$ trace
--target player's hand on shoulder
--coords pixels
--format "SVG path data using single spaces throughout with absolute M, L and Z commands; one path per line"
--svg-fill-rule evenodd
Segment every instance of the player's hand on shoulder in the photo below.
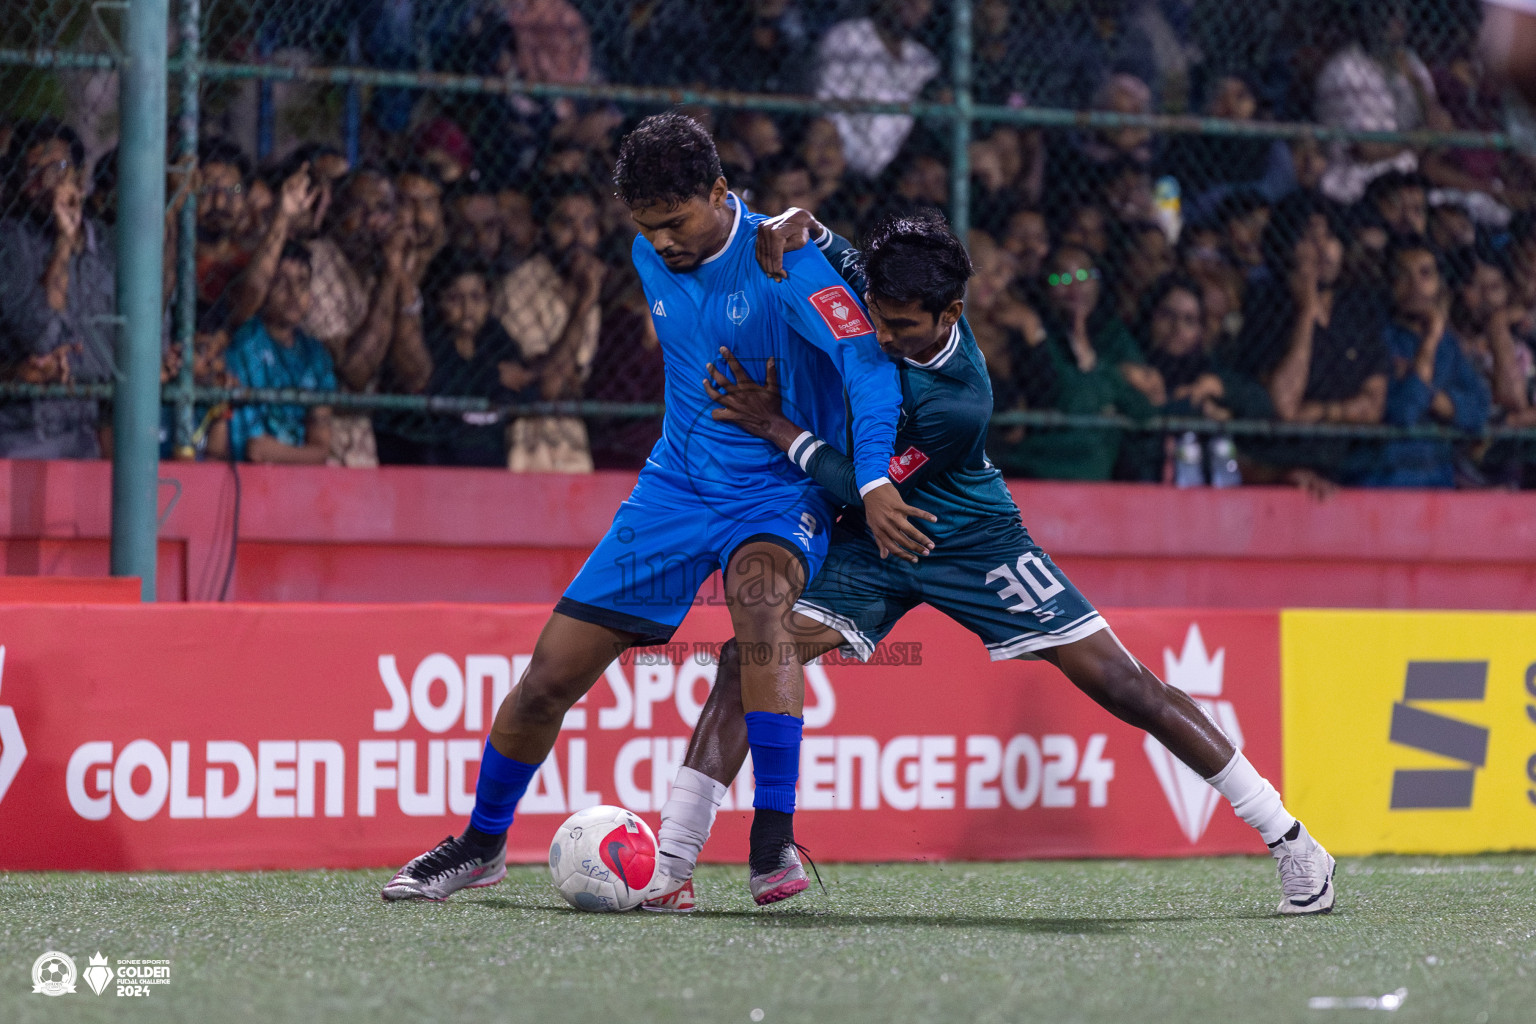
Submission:
M 776 427 L 784 423 L 775 359 L 767 360 L 764 383 L 757 383 L 729 350 L 722 347 L 720 352 L 729 372 L 729 377 L 715 363 L 707 364 L 708 377 L 703 381 L 706 392 L 720 407 L 710 413 L 716 421 L 733 423 L 754 436 L 770 438 Z
M 778 281 L 786 280 L 788 275 L 783 266 L 784 253 L 802 248 L 825 230 L 809 211 L 793 207 L 781 214 L 758 224 L 756 243 L 756 256 L 760 266 L 771 279 Z
M 884 483 L 868 491 L 863 498 L 866 521 L 879 547 L 882 558 L 894 555 L 914 564 L 920 555 L 931 554 L 934 542 L 911 522 L 914 517 L 937 523 L 938 517 L 932 513 L 906 504 L 894 484 Z

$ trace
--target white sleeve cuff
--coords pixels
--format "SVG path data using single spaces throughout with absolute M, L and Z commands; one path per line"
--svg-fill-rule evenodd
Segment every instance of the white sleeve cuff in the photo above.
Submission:
M 816 238 L 815 242 L 816 246 L 824 251 L 830 246 L 834 236 L 830 227 L 823 225 L 823 230 L 821 235 Z M 1531 1 L 1536 4 L 1536 0 Z
M 786 453 L 787 457 L 803 471 L 809 473 L 808 467 L 811 458 L 820 448 L 825 446 L 825 442 L 808 431 L 803 431 L 793 440 Z
M 891 482 L 887 476 L 881 476 L 864 484 L 859 490 L 859 494 L 861 498 L 867 495 L 868 492 L 880 486 Z

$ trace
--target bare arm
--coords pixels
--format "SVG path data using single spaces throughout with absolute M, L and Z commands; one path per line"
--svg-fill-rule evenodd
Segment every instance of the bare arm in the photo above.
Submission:
M 1368 377 L 1360 392 L 1352 398 L 1341 403 L 1339 422 L 1365 424 L 1381 424 L 1384 415 L 1387 390 L 1387 378 L 1383 373 Z
M 1528 104 L 1536 101 L 1536 16 L 1499 5 L 1487 4 L 1484 8 L 1484 16 L 1481 40 L 1483 51 L 1494 74 L 1518 91 Z
M 1387 377 L 1379 374 L 1367 378 L 1359 392 L 1350 398 L 1338 401 L 1304 401 L 1299 405 L 1293 421 L 1304 423 L 1381 424 L 1384 415 L 1387 392 Z
M 1488 326 L 1488 337 L 1493 360 L 1493 398 L 1498 405 L 1508 412 L 1520 412 L 1528 407 L 1524 380 L 1515 356 L 1515 344 L 1511 328 L 1512 322 L 1519 317 L 1519 310 L 1508 308 L 1495 312 Z
M 1489 182 L 1483 177 L 1466 173 L 1451 160 L 1449 153 L 1442 151 L 1430 151 L 1423 157 L 1421 169 L 1423 173 L 1434 185 L 1442 188 L 1459 189 L 1469 191 L 1485 191 L 1489 189 Z
M 1316 254 L 1309 242 L 1299 242 L 1296 251 L 1296 266 L 1291 275 L 1291 287 L 1296 313 L 1289 348 L 1266 384 L 1279 418 L 1283 421 L 1295 421 L 1302 418 L 1303 397 L 1309 379 L 1313 340 L 1321 301 L 1318 291 Z
M 340 380 L 354 390 L 363 390 L 373 381 L 388 352 L 394 337 L 400 293 L 405 284 L 404 251 L 409 241 L 408 233 L 402 228 L 392 236 L 386 248 L 384 269 L 374 288 L 368 312 L 359 328 L 348 338 L 336 368 Z
M 219 416 L 208 429 L 206 456 L 212 460 L 223 460 L 229 458 L 229 425 L 227 419 Z
M 1454 340 L 1443 337 L 1448 316 L 1448 299 L 1430 321 L 1413 364 L 1413 371 L 1432 392 L 1428 409 L 1430 416 L 1442 422 L 1449 422 L 1454 418 L 1456 411 L 1455 404 L 1449 395 L 1435 384 L 1435 366 L 1439 344 L 1455 344 Z
M 60 184 L 54 192 L 53 211 L 56 228 L 55 241 L 44 274 L 43 283 L 49 308 L 57 313 L 66 312 L 68 297 L 70 261 L 79 245 L 83 223 L 82 196 L 79 186 L 71 179 Z
M 405 270 L 399 286 L 397 311 L 394 321 L 394 333 L 389 351 L 390 369 L 401 389 L 411 393 L 418 393 L 425 389 L 433 368 L 431 358 L 424 343 L 422 325 L 423 300 L 416 282 L 417 274 L 413 264 L 415 250 L 407 258 Z
M 247 443 L 247 460 L 254 463 L 294 465 L 324 465 L 328 457 L 331 438 L 329 407 L 315 407 L 309 415 L 306 430 L 306 443 L 301 446 L 289 445 L 267 435 L 252 436 Z
M 596 306 L 607 270 L 595 254 L 582 252 L 572 265 L 572 281 L 576 294 L 570 305 L 571 312 L 563 331 L 542 360 L 540 386 L 541 397 L 548 402 L 574 394 L 580 386 L 580 350 L 590 312 Z
M 937 522 L 935 514 L 906 504 L 896 486 L 888 481 L 859 494 L 853 460 L 811 436 L 783 415 L 775 362 L 768 359 L 765 384 L 757 384 L 728 349 L 720 348 L 720 354 L 734 377 L 728 379 L 713 363 L 708 367 L 709 377 L 704 382 L 705 391 L 722 407 L 710 413 L 716 421 L 733 423 L 752 435 L 769 440 L 806 472 L 848 505 L 864 507 L 866 521 L 884 558 L 893 554 L 909 563 L 933 551 L 933 541 L 910 522 L 911 517 Z M 804 444 L 798 461 L 794 455 L 795 442 L 804 439 L 814 442 Z M 925 444 L 937 457 L 932 461 L 946 461 L 932 445 Z M 916 475 L 908 482 L 915 486 Z
M 52 352 L 44 355 L 29 355 L 4 366 L 0 374 L 0 379 L 36 384 L 68 384 L 71 379 L 70 346 L 62 346 Z
M 277 268 L 282 250 L 292 233 L 294 222 L 313 206 L 317 193 L 310 183 L 309 168 L 307 162 L 283 183 L 277 207 L 273 219 L 245 270 L 231 286 L 231 324 L 242 324 L 256 313 L 264 302 Z

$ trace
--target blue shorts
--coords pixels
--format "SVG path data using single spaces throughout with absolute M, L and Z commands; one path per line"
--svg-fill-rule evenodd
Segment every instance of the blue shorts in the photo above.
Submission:
M 554 611 L 569 617 L 637 635 L 637 647 L 668 642 L 694 603 L 699 589 L 714 571 L 725 571 L 735 550 L 748 543 L 767 540 L 794 552 L 806 570 L 807 580 L 815 577 L 827 555 L 832 517 L 828 503 L 815 491 L 791 492 L 778 508 L 720 510 L 698 504 L 663 505 L 631 498 L 622 504 L 610 528 L 558 602 Z
M 1021 526 L 1013 523 L 945 541 L 915 565 L 895 557 L 881 559 L 874 541 L 866 534 L 837 529 L 823 567 L 796 604 L 797 613 L 837 630 L 846 639 L 841 652 L 865 661 L 902 616 L 918 604 L 929 604 L 969 629 L 984 642 L 993 661 L 1034 656 L 1032 652 L 1073 642 L 1107 627 L 1107 623 Z

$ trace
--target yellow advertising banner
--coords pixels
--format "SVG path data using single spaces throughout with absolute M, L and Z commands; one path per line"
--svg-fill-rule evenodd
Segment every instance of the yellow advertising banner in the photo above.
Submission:
M 1401 853 L 1459 853 L 1536 849 L 1536 614 L 1300 610 L 1281 613 L 1284 795 L 1288 807 L 1336 854 Z

